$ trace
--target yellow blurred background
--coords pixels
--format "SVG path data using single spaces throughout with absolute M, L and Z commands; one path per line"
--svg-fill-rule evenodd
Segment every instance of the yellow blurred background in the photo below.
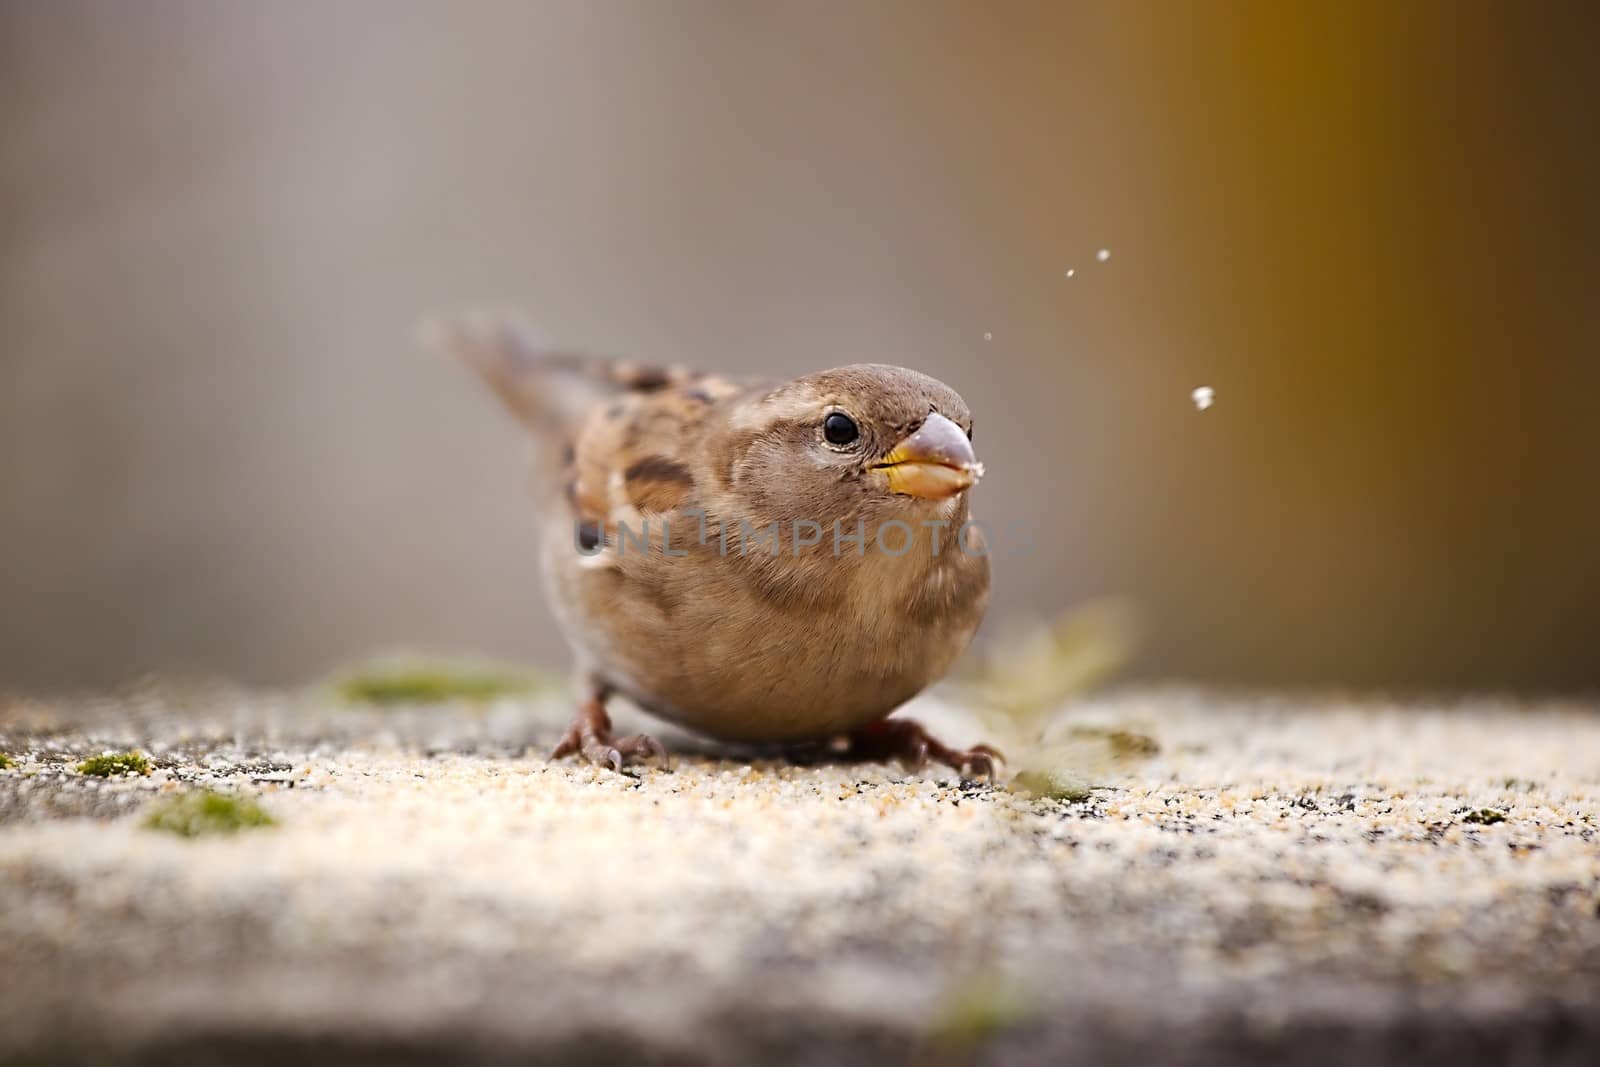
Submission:
M 538 597 L 520 434 L 466 375 L 416 346 L 413 329 L 423 314 L 480 303 L 517 305 L 555 342 L 645 358 L 783 375 L 864 359 L 908 363 L 952 383 L 971 403 L 989 476 L 974 498 L 981 517 L 1033 530 L 1034 554 L 997 554 L 994 618 L 1051 612 L 1094 595 L 1126 595 L 1145 621 L 1136 674 L 1250 683 L 1564 691 L 1600 685 L 1600 6 L 1581 4 L 542 2 L 16 0 L 0 10 L 0 683 L 44 687 L 111 682 L 148 670 L 223 672 L 253 681 L 297 680 L 350 657 L 397 644 L 559 662 L 561 643 Z M 1189 391 L 1213 386 L 1216 406 L 1197 412 Z

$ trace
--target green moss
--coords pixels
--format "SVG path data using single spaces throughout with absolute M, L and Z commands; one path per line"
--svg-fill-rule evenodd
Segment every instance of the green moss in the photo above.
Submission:
M 335 693 L 345 703 L 387 706 L 414 704 L 435 704 L 456 701 L 483 703 L 505 696 L 524 695 L 548 687 L 546 678 L 533 673 L 476 664 L 421 663 L 378 664 L 354 672 L 335 682 Z
M 951 991 L 937 1008 L 929 1026 L 929 1036 L 934 1043 L 942 1047 L 970 1050 L 980 1044 L 1025 1022 L 1035 1012 L 1035 1000 L 1022 985 L 1014 981 L 989 976 L 970 979 Z
M 14 764 L 14 760 L 6 753 L 0 752 L 0 770 L 11 768 Z
M 134 750 L 125 753 L 108 754 L 92 757 L 79 763 L 76 768 L 81 774 L 100 777 L 107 777 L 124 774 L 149 774 L 150 765 L 146 757 Z
M 1464 823 L 1480 825 L 1492 825 L 1506 821 L 1507 817 L 1503 812 L 1489 808 L 1482 808 L 1466 814 L 1463 818 Z
M 1070 731 L 1070 736 L 1082 739 L 1103 740 L 1111 749 L 1115 756 L 1123 758 L 1154 756 L 1161 750 L 1158 742 L 1147 735 L 1125 729 L 1085 726 L 1077 726 Z
M 232 834 L 242 829 L 273 826 L 277 822 L 260 806 L 251 800 L 208 790 L 197 790 L 161 801 L 152 806 L 143 823 L 146 828 L 177 834 L 184 837 L 220 834 Z
M 991 646 L 980 667 L 966 679 L 968 701 L 1025 735 L 1037 735 L 1066 701 L 1096 686 L 1128 660 L 1135 641 L 1135 623 L 1129 606 L 1116 600 L 1085 603 L 1045 622 L 1009 626 Z
M 1092 788 L 1086 780 L 1065 770 L 1026 769 L 1019 772 L 1007 786 L 1012 791 L 1037 798 L 1081 802 L 1090 798 Z

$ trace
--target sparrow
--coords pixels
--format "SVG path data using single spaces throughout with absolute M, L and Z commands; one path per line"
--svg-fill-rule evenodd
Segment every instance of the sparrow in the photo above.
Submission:
M 944 674 L 970 642 L 984 615 L 991 581 L 987 541 L 970 519 L 968 494 L 983 472 L 971 445 L 972 417 L 960 394 L 937 379 L 896 365 L 858 364 L 805 375 L 786 382 L 737 378 L 542 349 L 506 319 L 454 322 L 434 328 L 433 341 L 480 376 L 533 438 L 540 566 L 546 596 L 573 653 L 580 703 L 552 759 L 574 754 L 619 771 L 632 760 L 666 757 L 662 746 L 649 736 L 614 737 L 606 703 L 617 694 L 658 717 L 723 742 L 839 743 L 850 756 L 922 765 L 929 759 L 992 780 L 1000 753 L 984 744 L 965 751 L 942 744 L 918 723 L 889 715 Z

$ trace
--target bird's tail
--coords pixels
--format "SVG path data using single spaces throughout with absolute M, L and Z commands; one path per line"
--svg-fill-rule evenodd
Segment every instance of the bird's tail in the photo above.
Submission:
M 647 392 L 690 380 L 690 372 L 677 368 L 660 368 L 625 360 L 583 355 L 542 348 L 531 341 L 529 332 L 506 315 L 470 317 L 429 323 L 424 330 L 427 344 L 465 363 L 487 383 L 516 418 L 535 433 L 559 432 L 574 427 L 594 403 L 611 395 L 631 391 Z

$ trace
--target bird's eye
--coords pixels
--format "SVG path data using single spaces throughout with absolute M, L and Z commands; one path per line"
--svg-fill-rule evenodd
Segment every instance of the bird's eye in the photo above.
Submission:
M 858 439 L 859 433 L 857 425 L 849 416 L 839 412 L 833 412 L 826 416 L 823 423 L 823 433 L 826 440 L 833 445 L 847 445 Z

